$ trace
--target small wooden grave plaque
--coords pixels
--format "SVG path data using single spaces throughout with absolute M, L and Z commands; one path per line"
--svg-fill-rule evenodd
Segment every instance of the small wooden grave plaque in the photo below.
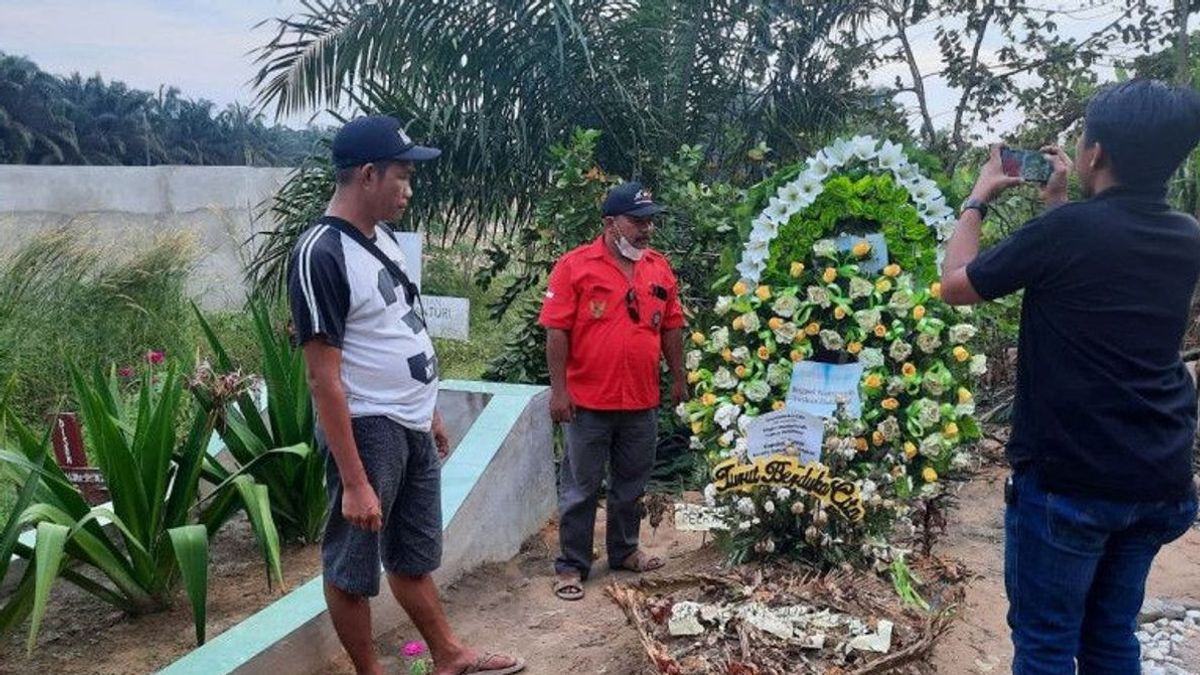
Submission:
M 101 472 L 96 468 L 89 466 L 78 417 L 73 413 L 62 413 L 55 418 L 52 439 L 56 460 L 69 481 L 79 488 L 85 500 L 93 506 L 110 500 Z

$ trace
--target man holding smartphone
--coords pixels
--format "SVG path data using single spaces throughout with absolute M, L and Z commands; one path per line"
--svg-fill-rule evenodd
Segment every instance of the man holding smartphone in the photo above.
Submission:
M 1200 94 L 1154 81 L 1134 80 L 1102 90 L 1089 104 L 1074 162 L 1085 200 L 1067 203 L 1067 179 L 1073 165 L 1062 149 L 1042 148 L 1054 170 L 1041 192 L 1048 209 L 1005 240 L 979 253 L 980 225 L 992 200 L 1022 179 L 1004 174 L 999 147 L 993 148 L 947 247 L 942 276 L 942 298 L 953 304 L 975 304 L 1024 290 L 1012 435 L 1006 452 L 1013 471 L 1007 491 L 1005 577 L 1014 649 L 1013 673 L 1139 673 L 1140 665 L 1135 626 L 1151 564 L 1160 547 L 1181 536 L 1197 519 L 1197 497 L 1190 464 L 1196 420 L 1196 392 L 1179 352 L 1200 270 L 1200 228 L 1193 217 L 1172 211 L 1165 200 L 1167 181 L 1200 140 Z

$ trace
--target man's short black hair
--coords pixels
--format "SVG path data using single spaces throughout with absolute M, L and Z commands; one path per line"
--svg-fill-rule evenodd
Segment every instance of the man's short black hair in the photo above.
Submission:
M 335 168 L 335 181 L 338 186 L 349 184 L 352 180 L 356 171 L 365 165 L 356 165 L 352 166 Z M 380 175 L 385 175 L 392 165 L 411 163 L 403 160 L 379 160 L 370 163 L 375 166 Z
M 1136 79 L 1106 87 L 1088 103 L 1085 125 L 1085 142 L 1089 145 L 1099 142 L 1109 157 L 1115 176 L 1121 184 L 1133 187 L 1162 188 L 1200 140 L 1200 94 L 1188 87 L 1174 87 L 1160 81 L 1144 79 Z

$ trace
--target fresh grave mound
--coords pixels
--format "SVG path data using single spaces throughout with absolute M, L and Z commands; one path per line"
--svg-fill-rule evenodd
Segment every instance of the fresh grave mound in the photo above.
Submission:
M 800 673 L 864 674 L 894 672 L 904 667 L 906 672 L 934 672 L 924 661 L 935 641 L 951 623 L 949 612 L 923 612 L 905 606 L 891 584 L 870 573 L 844 570 L 817 576 L 792 565 L 742 569 L 723 575 L 688 575 L 611 584 L 605 591 L 624 612 L 637 632 L 655 671 L 668 674 L 781 675 Z M 961 574 L 953 567 L 931 561 L 922 567 L 941 589 L 938 605 L 949 608 L 961 594 Z

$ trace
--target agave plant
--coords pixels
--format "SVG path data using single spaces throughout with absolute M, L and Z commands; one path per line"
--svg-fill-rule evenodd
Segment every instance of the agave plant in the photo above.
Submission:
M 36 526 L 36 539 L 32 551 L 15 544 L 13 551 L 30 559 L 29 567 L 8 607 L 0 613 L 0 633 L 12 628 L 28 615 L 31 619 L 27 648 L 32 652 L 52 587 L 60 576 L 101 599 L 135 615 L 167 609 L 181 580 L 192 606 L 197 643 L 204 643 L 209 539 L 223 522 L 196 508 L 200 481 L 216 416 L 203 411 L 193 414 L 181 438 L 175 424 L 185 418 L 183 386 L 173 366 L 156 386 L 147 375 L 140 379 L 135 407 L 129 408 L 119 389 L 115 374 L 97 370 L 89 380 L 73 367 L 72 379 L 88 444 L 112 497 L 111 504 L 91 508 L 50 456 L 48 437 L 39 439 L 5 406 L 0 406 L 0 416 L 8 429 L 8 446 L 0 450 L 0 461 L 10 476 L 20 476 L 24 486 L 14 529 Z M 231 478 L 265 558 L 269 580 L 282 584 L 278 535 L 271 517 L 267 487 L 256 483 L 247 475 Z
M 262 360 L 262 378 L 266 391 L 265 409 L 245 385 L 247 381 L 204 316 L 194 308 L 214 355 L 216 369 L 203 364 L 193 381 L 193 393 L 202 408 L 217 419 L 216 428 L 236 465 L 232 470 L 214 461 L 206 463 L 202 477 L 216 485 L 209 510 L 218 520 L 226 515 L 233 498 L 236 476 L 247 475 L 268 488 L 273 518 L 284 542 L 314 543 L 319 539 L 324 524 L 327 502 L 324 484 L 324 468 L 322 456 L 313 450 L 315 423 L 302 352 L 292 346 L 288 338 L 273 329 L 268 311 L 262 303 L 252 302 L 250 308 Z

